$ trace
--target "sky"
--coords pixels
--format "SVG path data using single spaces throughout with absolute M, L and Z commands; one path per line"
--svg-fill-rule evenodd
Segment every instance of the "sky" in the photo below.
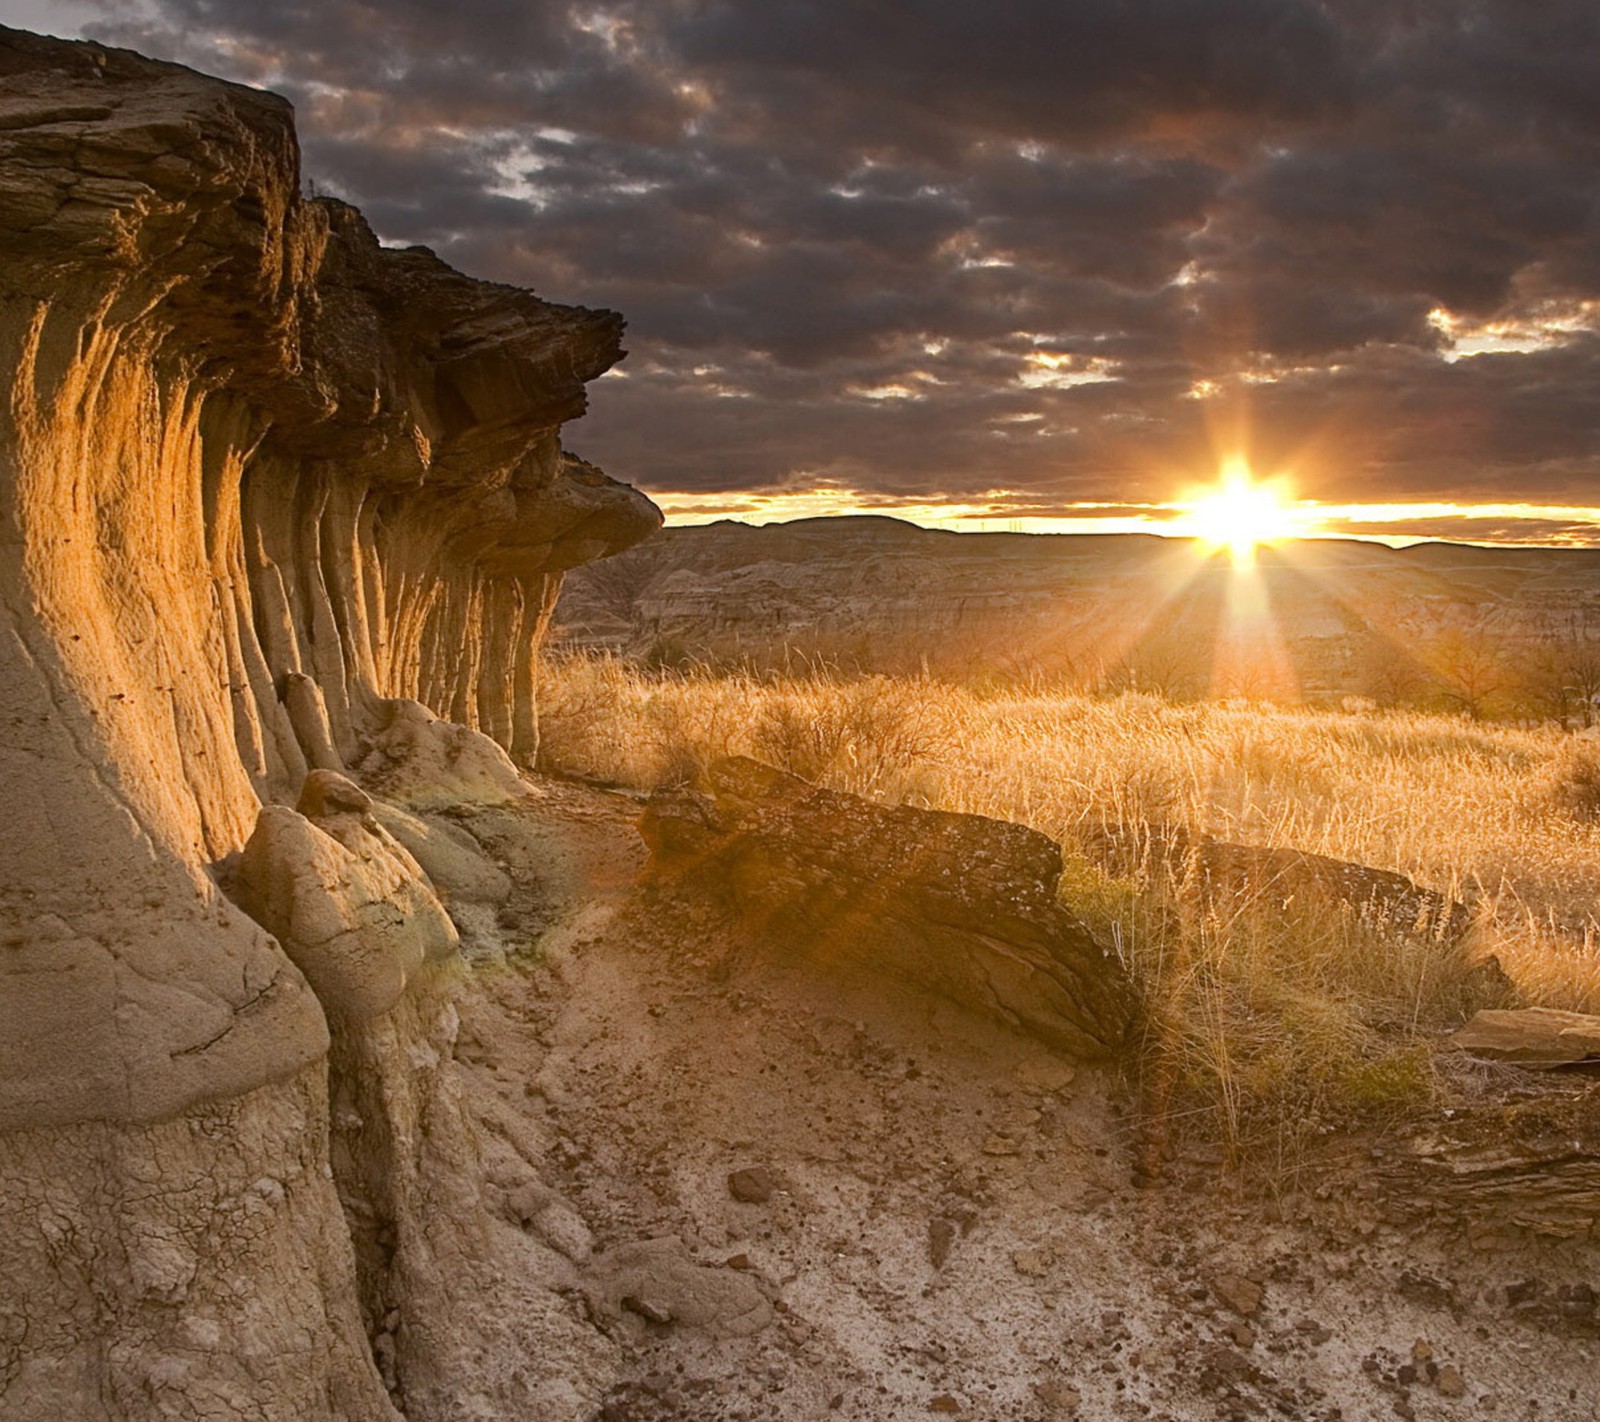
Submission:
M 1329 532 L 1600 545 L 1600 7 L 1591 0 L 905 0 L 452 0 L 0 0 L 0 22 L 116 43 L 286 94 L 296 105 L 308 181 L 361 207 L 385 242 L 426 244 L 464 271 L 627 316 L 629 359 L 592 388 L 590 416 L 566 435 L 575 449 L 648 492 L 677 520 L 874 510 L 967 528 L 1156 528 L 1230 461 L 1281 480 Z

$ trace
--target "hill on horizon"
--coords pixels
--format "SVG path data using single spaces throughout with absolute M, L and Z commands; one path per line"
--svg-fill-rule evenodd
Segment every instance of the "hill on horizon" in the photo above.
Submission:
M 1562 698 L 1589 700 L 1600 687 L 1572 688 L 1571 660 L 1600 662 L 1600 550 L 1420 543 L 1403 548 L 1351 539 L 1312 539 L 1258 549 L 1255 569 L 1238 573 L 1225 552 L 1206 555 L 1191 541 L 1152 534 L 971 533 L 925 527 L 877 514 L 810 518 L 761 526 L 733 521 L 669 528 L 622 556 L 571 573 L 554 616 L 558 641 L 659 664 L 705 663 L 767 669 L 821 662 L 848 672 L 927 673 L 958 678 L 1047 679 L 1102 689 L 1132 687 L 1185 697 L 1209 695 L 1319 701 L 1362 695 L 1388 705 L 1431 700 L 1474 712 L 1553 714 Z

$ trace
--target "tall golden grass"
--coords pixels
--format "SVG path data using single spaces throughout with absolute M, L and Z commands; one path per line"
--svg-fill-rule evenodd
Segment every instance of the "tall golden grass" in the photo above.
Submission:
M 1065 691 L 968 688 L 927 679 L 804 675 L 765 679 L 737 673 L 648 674 L 609 656 L 554 655 L 543 666 L 541 757 L 549 769 L 643 789 L 687 779 L 721 755 L 749 754 L 831 787 L 879 800 L 991 815 L 1032 825 L 1062 843 L 1070 861 L 1063 894 L 1116 941 L 1143 988 L 1169 1080 L 1157 1093 L 1212 1115 L 1232 1148 L 1244 1149 L 1261 1120 L 1278 1149 L 1286 1131 L 1316 1129 L 1324 1107 L 1407 1102 L 1432 1089 L 1430 1038 L 1473 1005 L 1469 960 L 1495 954 L 1527 1002 L 1600 1012 L 1600 741 L 1551 728 L 1498 726 L 1417 711 L 1325 710 L 1227 702 L 1173 704 L 1143 693 L 1101 698 Z M 1296 915 L 1249 902 L 1202 902 L 1176 875 L 1116 881 L 1072 853 L 1085 827 L 1178 826 L 1231 841 L 1304 850 L 1397 871 L 1476 907 L 1476 926 L 1465 947 L 1376 931 L 1350 913 L 1306 903 Z

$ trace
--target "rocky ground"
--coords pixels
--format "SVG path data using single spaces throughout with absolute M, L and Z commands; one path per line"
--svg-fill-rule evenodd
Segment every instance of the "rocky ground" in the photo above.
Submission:
M 515 884 L 461 991 L 457 1070 L 481 1136 L 500 1249 L 554 1292 L 551 1351 L 527 1364 L 537 1415 L 628 1422 L 674 1419 L 1125 1418 L 1600 1418 L 1594 1368 L 1596 1255 L 1586 1239 L 1544 1240 L 1514 1226 L 1468 1231 L 1446 1197 L 1396 1199 L 1356 1153 L 1293 1193 L 1253 1189 L 1191 1159 L 1155 1188 L 1134 1187 L 1136 1143 L 1120 1082 L 907 988 L 726 951 L 727 924 L 708 909 L 635 887 L 645 861 L 635 799 L 548 780 L 523 804 L 454 814 Z

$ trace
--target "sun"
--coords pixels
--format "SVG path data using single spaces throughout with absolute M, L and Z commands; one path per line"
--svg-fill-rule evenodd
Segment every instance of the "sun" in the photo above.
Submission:
M 1235 568 L 1252 566 L 1257 545 L 1304 536 L 1312 529 L 1309 510 L 1296 503 L 1283 480 L 1257 480 L 1243 461 L 1236 460 L 1224 465 L 1217 484 L 1198 492 L 1183 503 L 1182 532 L 1214 548 L 1229 548 Z

